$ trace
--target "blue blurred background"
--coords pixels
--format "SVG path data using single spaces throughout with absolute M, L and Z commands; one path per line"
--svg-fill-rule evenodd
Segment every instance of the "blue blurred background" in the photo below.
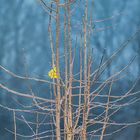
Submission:
M 50 80 L 47 74 L 51 66 L 51 53 L 48 31 L 48 15 L 39 3 L 38 1 L 32 0 L 0 0 L 0 65 L 19 75 L 25 76 L 27 73 L 32 77 L 38 77 L 44 79 Z M 90 39 L 93 50 L 95 67 L 99 65 L 99 60 L 103 53 L 104 48 L 106 49 L 104 57 L 109 58 L 114 51 L 133 34 L 140 28 L 140 0 L 94 0 L 93 7 L 91 8 L 92 4 L 92 0 L 89 0 L 89 9 L 91 10 L 93 21 L 93 32 Z M 140 75 L 140 32 L 135 39 L 133 39 L 125 49 L 119 53 L 110 66 L 106 70 L 102 78 L 103 79 L 110 76 L 116 71 L 127 65 L 132 57 L 136 56 L 135 60 L 129 67 L 126 72 L 124 77 L 116 83 L 112 94 L 120 94 L 127 91 L 133 84 Z M 17 79 L 9 75 L 0 69 L 0 82 L 15 90 L 23 92 L 28 92 L 29 90 L 28 85 L 31 84 L 36 95 L 46 97 L 51 96 L 47 93 L 49 90 L 49 85 L 39 83 L 31 81 L 26 81 Z M 76 42 L 76 37 L 80 36 L 80 32 L 82 27 L 82 19 L 84 12 L 84 1 L 80 0 L 76 0 L 78 1 L 71 7 L 73 11 L 71 14 L 72 21 L 71 22 L 71 34 L 72 46 L 74 46 Z M 2 108 L 0 108 L 0 140 L 10 140 L 14 136 L 5 129 L 13 130 L 13 113 Z M 140 119 L 140 104 L 139 101 L 122 109 L 119 114 L 114 116 L 120 122 L 134 122 Z M 0 104 L 8 107 L 17 108 L 23 108 L 19 104 L 30 105 L 32 101 L 12 95 L 1 89 L 0 90 Z M 140 125 L 135 125 L 123 130 L 120 132 L 106 138 L 108 140 L 140 140 Z M 19 132 L 26 133 L 27 129 L 26 130 L 22 124 L 18 123 Z M 60 39 L 60 51 L 63 55 L 63 37 L 61 34 Z M 139 80 L 134 90 L 140 90 L 140 84 Z M 63 31 L 63 23 L 60 22 L 60 32 Z M 33 119 L 31 115 L 24 113 L 25 117 Z M 60 61 L 61 67 L 63 71 L 63 61 Z M 52 23 L 52 32 L 55 32 L 55 29 Z M 80 40 L 78 39 L 77 47 L 80 44 Z M 75 73 L 79 71 L 74 67 Z M 23 115 L 23 112 L 16 115 Z M 64 20 L 60 15 L 60 19 Z

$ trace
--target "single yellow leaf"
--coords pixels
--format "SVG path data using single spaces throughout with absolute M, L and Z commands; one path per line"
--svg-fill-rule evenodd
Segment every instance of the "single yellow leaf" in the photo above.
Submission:
M 57 72 L 56 71 L 56 67 L 53 68 L 48 72 L 48 76 L 51 78 L 58 78 Z

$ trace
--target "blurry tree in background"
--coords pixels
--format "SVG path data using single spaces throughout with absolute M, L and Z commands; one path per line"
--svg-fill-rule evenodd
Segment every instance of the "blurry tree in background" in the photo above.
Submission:
M 47 139 L 58 140 L 62 139 L 69 140 L 94 140 L 115 139 L 120 140 L 128 137 L 135 140 L 139 139 L 140 134 L 138 130 L 140 123 L 138 102 L 140 98 L 139 93 L 139 71 L 140 65 L 136 58 L 136 54 L 140 55 L 139 46 L 139 42 L 135 40 L 138 38 L 140 30 L 139 21 L 135 19 L 135 24 L 129 24 L 131 27 L 124 28 L 126 23 L 131 23 L 131 17 L 129 20 L 129 12 L 125 11 L 125 7 L 135 6 L 139 4 L 138 0 L 121 2 L 117 0 L 100 1 L 88 0 L 64 0 L 60 1 L 38 0 L 39 4 L 34 1 L 22 1 L 16 0 L 11 2 L 1 1 L 5 8 L 0 8 L 0 15 L 1 19 L 0 26 L 1 31 L 0 36 L 0 93 L 1 91 L 0 106 L 2 109 L 0 119 L 3 124 L 0 129 L 5 136 L 1 134 L 1 138 L 5 140 L 11 138 L 15 140 L 30 139 L 34 140 Z M 133 14 L 138 17 L 137 8 L 134 8 Z M 118 5 L 117 8 L 112 5 Z M 129 130 L 132 132 L 128 135 Z M 8 127 L 7 122 L 10 122 Z M 46 74 L 50 71 L 49 75 Z M 4 118 L 6 115 L 6 121 Z

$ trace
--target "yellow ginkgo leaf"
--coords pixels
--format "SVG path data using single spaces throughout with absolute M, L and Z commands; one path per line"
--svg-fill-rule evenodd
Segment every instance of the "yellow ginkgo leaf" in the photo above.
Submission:
M 56 71 L 56 67 L 55 67 L 48 72 L 48 76 L 51 78 L 58 78 L 57 72 Z

